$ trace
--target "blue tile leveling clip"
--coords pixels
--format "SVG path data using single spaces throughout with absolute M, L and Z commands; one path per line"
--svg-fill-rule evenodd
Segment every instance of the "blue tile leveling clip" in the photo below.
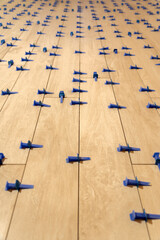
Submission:
M 66 163 L 80 162 L 83 161 L 91 160 L 90 157 L 79 157 L 79 155 L 78 153 L 76 157 L 74 156 L 68 156 L 67 160 L 66 158 Z
M 20 191 L 22 189 L 33 189 L 34 187 L 34 185 L 29 185 L 21 184 L 17 179 L 15 183 L 8 183 L 8 180 L 5 187 L 6 192 L 7 191 L 12 190 L 16 190 Z

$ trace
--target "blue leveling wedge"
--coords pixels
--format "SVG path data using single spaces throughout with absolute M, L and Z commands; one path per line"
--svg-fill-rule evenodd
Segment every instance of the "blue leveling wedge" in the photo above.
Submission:
M 117 149 L 118 152 L 124 152 L 122 151 L 126 152 L 125 151 L 131 152 L 136 151 L 140 151 L 140 148 L 130 147 L 129 145 L 125 146 L 123 146 L 119 144 L 119 147 Z
M 2 95 L 6 95 L 17 94 L 19 92 L 11 92 L 8 88 L 6 91 L 2 91 L 1 94 Z
M 43 87 L 43 90 L 38 90 L 37 94 L 53 94 L 53 92 L 50 92 L 46 91 Z
M 81 31 L 76 31 L 76 33 L 81 34 L 85 33 Z M 80 52 L 82 51 L 77 51 Z M 76 54 L 76 51 L 75 52 Z M 85 53 L 85 52 L 84 51 L 84 53 Z
M 144 88 L 140 87 L 139 91 L 142 92 L 154 92 L 155 90 L 150 89 L 147 85 L 147 88 Z
M 148 44 L 149 45 L 144 45 L 144 48 L 148 49 L 152 48 L 154 47 L 152 47 Z
M 12 190 L 16 190 L 20 191 L 22 189 L 33 189 L 34 187 L 34 185 L 29 185 L 21 184 L 17 179 L 15 183 L 8 183 L 8 180 L 5 187 L 6 192 L 7 191 Z
M 22 67 L 16 67 L 16 71 L 28 71 L 30 69 L 26 69 L 21 66 Z
M 130 69 L 134 69 L 139 70 L 137 69 L 142 69 L 142 68 L 137 66 L 137 65 L 133 66 L 130 66 Z
M 78 105 L 89 104 L 86 102 L 78 101 L 74 101 L 72 99 L 70 105 Z
M 93 72 L 93 77 L 95 80 L 96 82 L 98 78 L 98 73 L 97 72 Z
M 56 46 L 52 46 L 53 49 L 62 49 L 62 47 Z
M 134 56 L 136 55 L 132 54 L 130 52 L 128 53 L 124 53 L 124 56 Z
M 160 215 L 154 214 L 147 214 L 144 209 L 143 212 L 144 213 L 140 213 L 136 212 L 133 210 L 133 211 L 130 215 L 130 219 L 133 221 L 138 220 L 142 220 L 147 221 L 149 219 L 154 219 L 152 220 L 159 219 L 160 219 Z
M 100 38 L 96 38 L 96 40 L 105 40 L 107 38 L 103 37 L 98 37 Z
M 123 36 L 119 34 L 115 36 L 118 38 L 123 38 Z
M 26 29 L 22 28 L 21 27 L 20 31 L 28 31 Z
M 15 47 L 17 45 L 13 45 L 12 43 L 7 43 L 7 47 Z
M 78 156 L 73 157 L 75 156 L 68 156 L 67 160 L 66 158 L 66 163 L 69 163 L 78 162 L 90 160 L 90 157 L 79 157 L 79 154 L 76 155 Z
M 62 56 L 60 54 L 52 53 L 48 54 L 51 56 Z
M 150 59 L 155 60 L 160 60 L 160 56 L 159 58 L 157 54 L 155 57 L 153 56 L 152 55 Z
M 103 47 L 98 50 L 109 50 L 109 47 Z
M 30 51 L 27 52 L 25 52 L 25 55 L 35 55 L 37 54 Z
M 63 99 L 65 98 L 65 94 L 64 91 L 60 91 L 59 93 L 60 103 L 63 103 Z
M 72 74 L 77 75 L 86 75 L 88 74 L 80 71 L 74 71 L 74 73 Z
M 38 148 L 43 148 L 43 145 L 32 144 L 31 141 L 29 141 L 26 143 L 21 142 L 20 145 L 20 149 L 27 149 L 25 148 L 29 149 Z
M 75 50 L 75 54 L 85 54 L 85 52 Z
M 155 152 L 153 155 L 153 157 L 155 160 L 155 165 L 157 165 L 160 171 L 160 153 L 159 152 Z
M 100 50 L 99 55 L 110 55 L 110 53 L 102 52 Z
M 122 47 L 122 50 L 132 50 L 132 48 L 126 47 Z
M 34 61 L 26 57 L 25 58 L 21 58 L 22 63 L 24 60 L 25 62 Z
M 0 153 L 0 165 L 3 165 L 3 161 L 5 158 L 5 157 L 3 153 Z
M 54 70 L 58 70 L 58 68 L 55 68 L 50 65 L 51 66 L 47 66 L 46 64 L 46 69 Z
M 72 92 L 78 92 L 80 93 L 85 92 L 89 92 L 86 90 L 84 90 L 73 88 Z
M 40 35 L 44 34 L 46 33 L 44 33 L 40 31 L 39 31 L 36 33 Z
M 40 47 L 38 45 L 34 44 L 30 44 L 30 47 Z
M 129 179 L 126 177 L 127 178 L 123 181 L 123 185 L 126 186 L 138 186 L 136 187 L 143 186 L 150 186 L 150 182 L 138 181 L 137 177 L 136 176 L 135 180 Z
M 77 79 L 73 78 L 72 82 L 77 82 L 86 83 L 87 81 L 79 79 Z
M 137 35 L 142 34 L 140 32 L 136 31 L 135 30 L 134 34 Z
M 99 29 L 94 32 L 103 32 L 103 29 Z
M 146 39 L 142 36 L 137 36 L 137 39 Z
M 40 101 L 38 102 L 34 100 L 33 106 L 47 107 L 51 107 L 51 105 L 45 104 Z
M 153 108 L 158 109 L 160 108 L 160 106 L 155 103 L 153 104 L 147 103 L 149 104 L 145 107 L 149 108 Z
M 115 70 L 112 70 L 108 68 L 107 69 L 103 69 L 102 72 L 115 72 Z
M 126 107 L 125 106 L 121 106 L 117 104 L 111 104 L 107 107 L 109 108 L 113 108 L 122 109 L 126 109 Z
M 113 82 L 112 80 L 111 81 L 107 81 L 106 80 L 105 85 L 119 85 L 121 83 Z

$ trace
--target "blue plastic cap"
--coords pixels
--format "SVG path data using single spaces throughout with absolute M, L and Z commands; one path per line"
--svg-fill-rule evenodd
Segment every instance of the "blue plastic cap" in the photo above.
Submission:
M 123 184 L 124 186 L 128 186 L 128 178 L 126 176 L 126 178 L 123 182 Z
M 154 158 L 156 159 L 160 159 L 159 156 L 159 152 L 155 152 L 153 155 Z
M 73 36 L 75 34 L 72 32 L 70 32 L 70 36 Z
M 3 153 L 0 153 L 0 165 L 4 164 L 3 163 L 3 160 L 5 157 Z
M 1 45 L 3 45 L 5 43 L 5 39 L 2 39 L 1 41 Z
M 128 32 L 128 36 L 130 36 L 131 38 L 132 34 L 131 32 L 130 32 Z
M 0 158 L 2 161 L 5 157 L 3 153 L 0 153 Z
M 43 49 L 43 52 L 47 52 L 47 48 L 45 46 Z
M 122 151 L 122 147 L 119 143 L 119 147 L 117 149 L 118 152 L 121 152 Z
M 117 51 L 119 50 L 115 49 L 112 51 L 116 54 L 119 52 Z
M 135 221 L 136 217 L 136 214 L 134 210 L 133 210 L 131 214 L 130 215 L 130 219 L 133 221 Z
M 10 67 L 15 63 L 13 62 L 15 61 L 11 60 L 9 61 L 8 62 L 8 67 Z
M 158 166 L 160 170 L 160 159 L 159 152 L 155 152 L 153 155 L 153 158 L 155 158 L 155 165 L 159 165 Z
M 106 19 L 105 15 L 104 17 L 103 15 L 103 19 Z
M 63 97 L 64 99 L 65 95 L 64 91 L 60 91 L 59 94 L 59 98 Z
M 59 16 L 56 16 L 56 19 L 59 19 Z
M 38 26 L 40 23 L 40 21 L 37 21 Z
M 8 191 L 9 189 L 9 185 L 8 181 L 6 182 L 5 191 Z
M 88 26 L 88 30 L 92 29 L 91 28 L 91 26 Z
M 98 78 L 98 73 L 97 72 L 93 72 L 93 78 Z

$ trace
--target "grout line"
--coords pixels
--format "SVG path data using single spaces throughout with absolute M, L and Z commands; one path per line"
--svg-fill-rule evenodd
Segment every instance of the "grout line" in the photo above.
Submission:
M 80 216 L 80 162 L 78 162 L 78 202 L 77 217 L 77 240 L 79 240 L 80 236 L 80 218 L 79 220 Z M 78 154 L 80 155 L 80 129 L 81 125 L 80 124 L 80 119 L 81 107 L 79 104 L 78 109 L 79 113 L 78 126 Z M 81 71 L 81 57 L 79 53 L 79 71 Z M 81 38 L 79 38 L 79 51 L 81 51 Z M 79 93 L 79 101 L 81 100 L 80 91 Z M 79 81 L 79 89 L 81 85 Z M 81 16 L 81 11 L 79 15 Z M 80 18 L 80 22 L 81 20 L 83 18 Z M 80 80 L 80 76 L 79 74 L 79 78 Z M 82 6 L 81 7 L 82 9 Z
M 150 166 L 154 165 L 155 167 L 155 164 L 153 163 L 132 163 L 133 167 L 135 165 L 143 165 L 141 166 L 145 165 L 148 166 L 146 165 Z
M 51 97 L 47 96 L 46 95 L 45 99 L 59 99 L 59 97 L 53 97 L 49 96 Z M 65 99 L 77 99 L 78 97 L 79 96 L 75 97 L 66 97 L 65 95 Z
M 19 165 L 25 166 L 27 164 L 23 163 L 25 164 L 21 163 L 5 163 L 7 164 L 3 164 L 3 166 L 7 166 L 14 165 L 18 166 Z

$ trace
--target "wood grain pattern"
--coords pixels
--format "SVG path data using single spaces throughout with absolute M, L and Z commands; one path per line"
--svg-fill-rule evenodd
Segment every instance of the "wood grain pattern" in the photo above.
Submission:
M 78 136 L 78 107 L 69 105 L 70 100 L 66 98 L 63 104 L 60 104 L 59 99 L 54 99 L 50 98 L 45 100 L 45 103 L 53 106 L 47 109 L 43 108 L 39 121 L 34 139 L 34 141 L 44 145 L 43 149 L 35 151 L 31 151 L 29 157 L 23 181 L 31 183 L 35 186 L 34 190 L 29 192 L 25 191 L 19 196 L 14 214 L 11 228 L 7 239 L 22 239 L 27 240 L 29 237 L 35 240 L 42 239 L 51 239 L 55 240 L 72 239 L 77 239 L 77 226 L 78 182 L 78 167 L 77 163 L 73 164 L 68 164 L 64 161 L 69 155 L 73 156 L 77 154 Z
M 160 23 L 159 6 L 157 1 L 134 1 L 130 0 L 126 2 L 114 1 L 58 1 L 56 6 L 53 1 L 22 1 L 16 0 L 10 3 L 6 0 L 0 2 L 0 16 L 5 18 L 0 20 L 4 24 L 0 29 L 1 38 L 18 46 L 6 48 L 6 44 L 0 46 L 0 58 L 7 62 L 0 62 L 0 90 L 11 89 L 19 94 L 8 96 L 0 96 L 0 151 L 6 155 L 5 165 L 0 167 L 1 186 L 0 191 L 1 206 L 0 215 L 0 240 L 70 240 L 136 240 L 159 240 L 160 230 L 160 221 L 136 222 L 130 221 L 129 215 L 133 210 L 140 212 L 145 208 L 148 213 L 160 213 L 159 204 L 159 172 L 158 167 L 154 165 L 153 153 L 159 151 L 160 147 L 159 139 L 160 125 L 159 121 L 160 113 L 159 109 L 146 109 L 147 102 L 160 104 L 159 94 L 160 90 L 159 79 L 160 67 L 155 65 L 160 60 L 150 60 L 151 56 L 160 55 L 159 42 L 159 32 L 152 32 L 154 28 L 158 28 Z M 19 192 L 4 192 L 5 181 L 14 182 L 16 178 L 27 184 L 34 184 L 34 189 Z M 127 177 L 132 179 L 136 176 L 142 180 L 150 181 L 153 185 L 149 188 L 123 187 L 123 180 Z M 76 156 L 78 152 L 83 157 L 91 157 L 91 160 L 82 163 L 66 164 L 65 159 L 69 156 Z M 21 141 L 29 141 L 45 146 L 41 149 L 23 150 L 18 149 Z M 140 152 L 130 153 L 117 153 L 117 147 L 128 143 L 130 146 L 142 148 Z M 33 100 L 41 100 L 52 106 L 49 108 L 33 107 Z M 30 51 L 36 54 L 30 56 L 31 62 L 21 62 L 21 58 L 26 56 L 25 51 Z M 108 109 L 110 103 L 126 106 L 126 110 Z M 140 93 L 139 88 L 148 86 L 156 91 L 152 93 Z M 70 100 L 85 101 L 89 104 L 70 106 Z M 37 95 L 37 91 L 44 89 L 55 93 L 51 95 Z M 85 83 L 72 83 L 73 77 L 88 81 Z M 65 97 L 63 104 L 60 103 L 59 91 L 64 91 Z M 22 65 L 30 71 L 17 72 L 16 67 Z M 105 80 L 119 82 L 121 85 L 105 85 Z M 81 93 L 72 93 L 73 88 L 79 88 L 89 92 Z M 138 70 L 129 70 L 130 66 L 136 64 L 144 69 Z M 105 51 L 108 55 L 99 55 L 101 47 L 110 47 Z M 11 29 L 2 29 L 8 22 L 13 22 Z M 138 40 L 135 31 L 139 31 L 145 39 Z M 57 70 L 45 70 L 47 64 L 59 69 Z M 14 65 L 9 69 L 7 61 L 14 59 Z M 93 78 L 93 72 L 97 72 L 99 77 L 97 83 Z M 73 74 L 74 70 L 88 73 L 85 75 Z M 104 67 L 116 71 L 110 73 L 102 71 Z M 12 37 L 19 37 L 21 41 L 12 42 Z M 124 52 L 130 52 L 136 56 L 124 56 Z M 142 19 L 154 26 L 149 29 Z M 132 50 L 122 50 L 122 46 L 132 47 Z M 31 26 L 25 26 L 27 20 L 33 21 Z M 153 49 L 144 49 L 144 45 L 152 45 Z M 47 15 L 51 16 L 48 23 L 44 26 Z M 51 51 L 61 56 L 48 56 Z M 63 49 L 53 49 L 52 45 L 57 45 Z M 75 54 L 75 50 L 85 52 L 85 54 Z M 118 29 L 123 37 L 116 37 Z M 126 18 L 130 20 L 134 24 L 127 24 Z M 19 31 L 24 27 L 28 30 L 24 32 Z M 47 53 L 43 52 L 43 47 L 47 47 Z M 34 43 L 40 47 L 30 47 Z M 118 49 L 118 54 L 114 54 L 114 49 Z M 131 37 L 127 36 L 129 32 L 133 33 Z M 104 36 L 105 40 L 96 40 Z M 37 31 L 45 33 L 40 36 Z M 8 11 L 12 8 L 16 9 L 12 12 Z M 12 20 L 17 16 L 20 20 Z M 61 31 L 63 36 L 57 36 Z M 6 10 L 10 14 L 3 14 Z
M 133 174 L 128 154 L 124 154 L 118 153 L 116 149 L 121 141 L 123 145 L 125 142 L 119 119 L 118 112 L 107 108 L 107 102 L 106 100 L 114 102 L 114 97 L 111 89 L 106 88 L 103 92 L 104 87 L 102 82 L 94 83 L 89 84 L 89 94 L 83 96 L 83 100 L 88 100 L 88 105 L 81 107 L 81 155 L 91 157 L 91 161 L 86 162 L 80 165 L 80 239 L 106 239 L 106 235 L 108 239 L 128 239 L 129 235 L 131 239 L 148 239 L 146 227 L 144 223 L 139 224 L 135 224 L 129 220 L 129 214 L 132 208 L 135 206 L 140 210 L 141 208 L 136 189 L 131 192 L 123 186 L 123 179 L 125 179 L 126 175 L 133 176 Z M 97 94 L 98 98 L 92 96 Z
M 42 89 L 46 87 L 47 82 L 49 73 L 45 68 L 45 63 L 48 64 L 52 60 L 48 57 L 47 59 L 41 52 L 41 64 L 37 65 L 34 65 L 29 62 L 26 64 L 26 68 L 30 69 L 30 71 L 24 71 L 21 75 L 16 84 L 13 90 L 18 92 L 18 94 L 10 95 L 0 114 L 1 116 L 0 127 L 2 136 L 0 142 L 3 151 L 7 153 L 7 158 L 6 163 L 25 163 L 28 154 L 28 150 L 19 149 L 20 143 L 22 141 L 24 142 L 32 139 L 33 134 L 37 120 L 38 115 L 41 108 L 33 106 L 33 101 L 42 100 L 42 96 L 37 94 L 38 89 Z M 40 54 L 34 57 L 35 61 L 40 58 Z M 12 119 L 12 124 L 9 123 Z M 6 128 L 5 126 L 9 126 Z

